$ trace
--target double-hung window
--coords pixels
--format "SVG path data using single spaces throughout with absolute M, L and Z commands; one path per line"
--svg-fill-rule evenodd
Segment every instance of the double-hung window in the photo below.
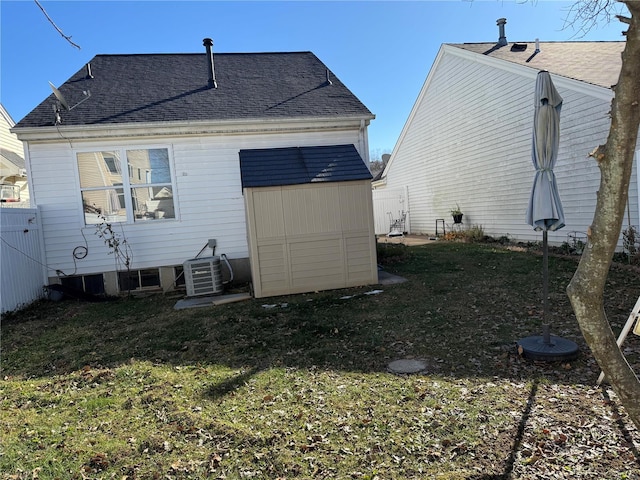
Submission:
M 117 149 L 105 151 L 77 152 L 77 160 L 85 224 L 96 224 L 106 220 L 108 222 L 136 222 L 175 218 L 175 211 L 169 151 L 167 148 L 138 148 L 134 149 Z

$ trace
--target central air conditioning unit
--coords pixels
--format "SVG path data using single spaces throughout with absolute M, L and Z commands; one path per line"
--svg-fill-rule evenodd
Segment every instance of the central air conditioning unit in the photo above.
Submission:
M 219 255 L 218 256 L 207 257 L 191 259 L 184 262 L 183 266 L 187 296 L 215 295 L 222 293 L 224 288 L 222 278 L 221 263 Z

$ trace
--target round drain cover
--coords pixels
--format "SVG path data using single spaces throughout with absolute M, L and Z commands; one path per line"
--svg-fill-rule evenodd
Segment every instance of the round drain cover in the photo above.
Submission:
M 402 359 L 391 362 L 388 366 L 389 371 L 393 373 L 406 374 L 417 373 L 422 371 L 426 369 L 426 364 L 422 361 L 411 359 Z

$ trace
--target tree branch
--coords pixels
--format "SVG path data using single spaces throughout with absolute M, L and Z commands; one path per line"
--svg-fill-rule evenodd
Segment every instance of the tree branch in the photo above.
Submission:
M 81 49 L 81 47 L 72 41 L 70 36 L 65 35 L 62 31 L 53 21 L 49 16 L 44 8 L 39 2 L 38 0 L 34 0 L 34 1 L 54 28 L 60 33 L 62 37 L 66 40 L 74 47 Z
M 622 23 L 629 24 L 630 26 L 631 22 L 631 19 L 625 16 L 620 15 L 616 15 L 616 18 Z

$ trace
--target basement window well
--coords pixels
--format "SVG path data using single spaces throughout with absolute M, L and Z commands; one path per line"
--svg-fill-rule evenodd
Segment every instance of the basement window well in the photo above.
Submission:
M 100 295 L 105 293 L 103 274 L 92 274 L 94 275 L 70 276 L 61 278 L 60 282 L 63 286 L 71 288 L 75 290 L 95 295 Z
M 122 272 L 118 272 L 118 280 L 120 291 L 123 292 L 138 290 L 161 288 L 159 269 L 142 269 L 140 270 L 134 270 Z

